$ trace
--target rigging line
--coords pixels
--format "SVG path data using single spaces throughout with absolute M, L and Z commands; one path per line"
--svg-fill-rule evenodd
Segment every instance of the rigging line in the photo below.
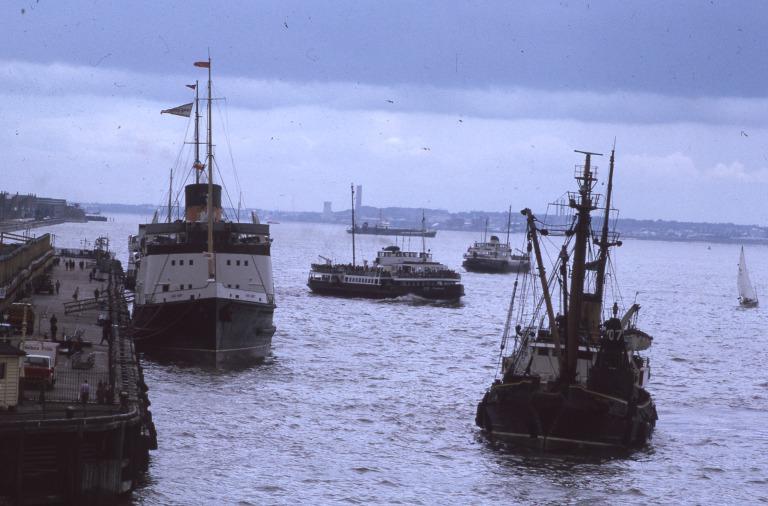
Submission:
M 260 281 L 268 302 L 274 304 L 274 286 L 272 286 L 272 294 L 268 293 L 268 288 L 265 284 L 259 268 L 255 258 L 253 254 L 250 255 Z M 264 254 L 259 256 L 265 256 Z
M 222 182 L 222 187 L 224 191 L 229 202 L 230 209 L 234 209 L 231 197 L 229 193 L 228 188 L 224 183 L 222 172 L 218 163 L 215 159 L 214 161 L 214 166 L 221 182 Z M 232 221 L 227 212 L 226 207 L 223 210 L 226 218 Z
M 173 164 L 172 168 L 175 172 L 181 165 L 181 158 L 185 150 L 187 137 L 189 133 L 190 126 L 192 122 L 191 117 L 190 117 L 187 122 L 182 142 Z M 162 208 L 165 204 L 165 192 L 163 192 L 163 196 L 160 204 L 156 205 L 156 209 Z
M 225 97 L 223 100 L 225 107 L 225 112 L 222 112 L 220 105 L 217 102 L 216 107 L 222 119 L 222 125 L 232 166 L 233 175 L 235 180 L 236 188 L 238 194 L 242 193 L 242 187 L 233 155 L 233 151 L 231 145 L 231 140 L 229 124 L 228 105 L 228 101 Z

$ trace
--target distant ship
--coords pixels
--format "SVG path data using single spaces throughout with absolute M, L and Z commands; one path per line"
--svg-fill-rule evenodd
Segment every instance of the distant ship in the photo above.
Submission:
M 372 235 L 406 236 L 407 237 L 423 237 L 434 238 L 437 232 L 436 230 L 423 228 L 419 229 L 407 228 L 402 228 L 392 227 L 384 223 L 380 223 L 370 226 L 366 221 L 360 226 L 355 226 L 354 231 L 355 234 Z M 353 228 L 347 228 L 347 233 L 353 233 Z
M 497 235 L 491 235 L 489 241 L 485 241 L 488 223 L 486 219 L 484 236 L 482 241 L 476 242 L 471 246 L 463 256 L 464 260 L 462 266 L 469 272 L 498 273 L 518 272 L 530 270 L 530 262 L 529 255 L 521 252 L 514 253 L 510 246 L 509 239 L 509 232 L 511 224 L 511 207 L 510 209 L 507 227 L 507 236 L 506 243 L 501 243 Z
M 440 263 L 433 260 L 431 252 L 425 250 L 425 245 L 422 240 L 422 252 L 403 251 L 397 246 L 388 246 L 379 251 L 371 266 L 366 262 L 361 265 L 356 264 L 355 249 L 355 232 L 352 237 L 353 260 L 351 264 L 335 264 L 323 256 L 325 263 L 311 264 L 307 285 L 315 293 L 326 295 L 383 299 L 411 295 L 434 300 L 457 300 L 465 294 L 459 273 Z M 352 211 L 352 222 L 354 231 L 354 205 Z M 354 186 L 352 192 L 354 202 Z
M 273 316 L 275 306 L 269 225 L 258 223 L 254 214 L 251 224 L 229 221 L 224 218 L 221 202 L 222 186 L 213 182 L 213 153 L 211 107 L 211 73 L 210 60 L 194 64 L 208 69 L 208 108 L 207 164 L 200 163 L 199 140 L 198 85 L 189 85 L 195 88 L 195 182 L 185 186 L 185 206 L 183 219 L 171 221 L 171 190 L 169 196 L 167 223 L 158 223 L 157 212 L 152 223 L 140 225 L 138 234 L 130 238 L 129 280 L 127 284 L 136 286 L 133 314 L 133 331 L 137 350 L 173 358 L 189 359 L 221 365 L 262 359 L 269 354 L 274 331 Z M 165 112 L 190 117 L 192 103 Z
M 610 247 L 620 245 L 617 234 L 609 230 L 614 157 L 612 153 L 601 231 L 593 234 L 590 214 L 597 206 L 599 196 L 592 193 L 597 180 L 590 159 L 597 154 L 583 152 L 586 158 L 585 166 L 577 168 L 578 192 L 569 194 L 569 205 L 576 211 L 576 221 L 557 232 L 564 237 L 565 246 L 555 257 L 554 276 L 547 274 L 539 241 L 539 235 L 553 235 L 556 229 L 546 230 L 529 209 L 522 210 L 527 219 L 528 234 L 538 268 L 538 286 L 534 288 L 534 281 L 523 280 L 520 294 L 515 283 L 500 349 L 512 351 L 501 358 L 499 374 L 477 406 L 476 423 L 488 436 L 539 449 L 572 450 L 603 450 L 633 448 L 645 445 L 651 437 L 658 417 L 652 397 L 646 389 L 650 376 L 649 361 L 639 353 L 651 346 L 652 337 L 635 327 L 639 305 L 633 304 L 621 318 L 617 301 L 608 312 L 603 305 Z M 555 314 L 552 299 L 561 299 L 561 313 Z M 512 318 L 516 313 L 523 315 L 512 332 Z M 517 302 L 532 309 L 522 312 L 513 305 Z

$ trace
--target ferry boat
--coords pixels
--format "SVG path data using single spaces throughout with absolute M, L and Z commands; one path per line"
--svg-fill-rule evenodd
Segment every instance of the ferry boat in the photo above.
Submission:
M 534 280 L 523 280 L 521 293 L 515 281 L 501 344 L 502 351 L 499 372 L 477 407 L 475 422 L 488 436 L 520 445 L 546 450 L 616 450 L 641 447 L 650 440 L 658 417 L 654 402 L 647 388 L 650 377 L 649 359 L 641 354 L 652 345 L 652 337 L 636 327 L 639 305 L 633 304 L 620 318 L 618 301 L 614 301 L 609 311 L 603 306 L 610 247 L 622 245 L 616 233 L 609 230 L 609 221 L 614 163 L 612 152 L 601 231 L 591 231 L 591 211 L 599 208 L 599 195 L 592 193 L 596 183 L 596 169 L 590 161 L 596 153 L 580 152 L 586 156 L 586 164 L 577 167 L 578 192 L 569 193 L 568 205 L 575 210 L 576 219 L 561 229 L 557 226 L 546 228 L 528 208 L 521 212 L 527 217 L 528 236 L 537 264 L 536 296 L 532 293 Z M 555 276 L 547 276 L 538 236 L 563 235 L 565 244 L 555 256 Z M 515 308 L 515 301 L 532 309 L 523 312 Z M 560 312 L 556 315 L 553 302 L 556 298 L 561 301 Z M 513 314 L 522 315 L 511 332 Z
M 430 252 L 417 252 L 401 251 L 399 247 L 394 245 L 383 248 L 378 254 L 372 265 L 334 264 L 329 261 L 311 265 L 308 286 L 313 292 L 326 295 L 373 298 L 392 298 L 408 295 L 415 295 L 426 299 L 441 300 L 458 300 L 465 294 L 459 273 L 438 262 L 434 261 Z
M 251 224 L 226 219 L 221 203 L 222 186 L 213 181 L 213 154 L 211 108 L 211 59 L 194 65 L 208 69 L 207 140 L 207 163 L 201 163 L 199 149 L 199 95 L 195 84 L 195 160 L 193 167 L 196 181 L 184 187 L 185 203 L 183 219 L 172 220 L 171 192 L 169 187 L 168 218 L 166 223 L 158 223 L 156 212 L 152 223 L 140 225 L 138 234 L 129 239 L 129 283 L 135 286 L 132 329 L 137 350 L 162 356 L 186 359 L 219 365 L 247 362 L 262 359 L 269 354 L 274 331 L 273 318 L 275 303 L 271 261 L 271 238 L 268 224 L 260 224 L 254 216 Z M 165 112 L 189 117 L 191 113 L 191 103 Z
M 361 265 L 356 264 L 355 245 L 355 233 L 352 237 L 353 260 L 351 264 L 335 264 L 329 259 L 322 257 L 326 262 L 312 264 L 307 282 L 309 289 L 316 293 L 326 295 L 383 299 L 411 295 L 434 300 L 458 300 L 465 294 L 459 273 L 433 259 L 431 252 L 426 251 L 423 238 L 421 252 L 402 251 L 396 244 L 381 249 L 371 266 L 366 262 Z M 354 205 L 354 185 L 352 191 L 352 230 L 355 230 Z
M 462 265 L 468 272 L 497 273 L 519 272 L 530 270 L 530 262 L 529 255 L 521 252 L 514 253 L 510 246 L 509 238 L 511 223 L 511 208 L 510 206 L 508 218 L 506 243 L 501 243 L 498 236 L 492 234 L 489 241 L 484 240 L 487 235 L 488 220 L 486 219 L 485 228 L 482 241 L 478 241 L 468 248 L 467 252 L 463 255 L 464 260 Z

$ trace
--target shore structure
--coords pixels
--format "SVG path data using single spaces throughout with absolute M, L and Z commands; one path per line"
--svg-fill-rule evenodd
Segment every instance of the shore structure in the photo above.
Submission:
M 23 308 L 21 331 L 9 327 L 0 341 L 0 362 L 10 360 L 14 349 L 17 353 L 16 374 L 0 376 L 0 393 L 16 389 L 17 397 L 0 395 L 0 503 L 21 504 L 90 504 L 109 503 L 134 488 L 147 466 L 149 450 L 156 448 L 156 435 L 149 408 L 148 389 L 131 340 L 125 332 L 129 319 L 124 293 L 122 265 L 108 252 L 106 239 L 101 238 L 95 250 L 56 250 L 44 272 L 53 282 L 53 290 L 37 290 L 30 297 L 16 300 Z M 46 377 L 34 376 L 33 357 L 47 360 Z

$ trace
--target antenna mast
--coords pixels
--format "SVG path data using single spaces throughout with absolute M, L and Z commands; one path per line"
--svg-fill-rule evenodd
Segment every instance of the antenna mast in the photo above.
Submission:
M 355 236 L 356 230 L 355 231 L 356 226 L 355 221 L 355 201 L 354 197 L 355 193 L 354 187 L 354 183 L 350 184 L 351 191 L 352 227 L 352 247 L 353 261 L 352 263 L 354 268 L 356 265 Z

